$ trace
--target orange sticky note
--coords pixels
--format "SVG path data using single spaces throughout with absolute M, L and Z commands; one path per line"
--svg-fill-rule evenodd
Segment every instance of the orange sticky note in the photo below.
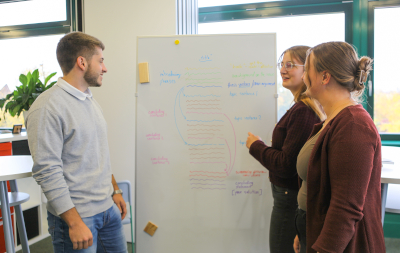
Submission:
M 148 83 L 149 81 L 149 71 L 148 62 L 138 63 L 139 69 L 139 75 L 140 83 Z
M 144 230 L 147 233 L 152 236 L 153 236 L 158 227 L 158 226 L 153 223 L 149 221 Z

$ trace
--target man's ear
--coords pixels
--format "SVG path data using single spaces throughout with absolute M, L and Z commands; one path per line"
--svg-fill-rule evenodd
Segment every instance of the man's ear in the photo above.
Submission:
M 88 64 L 86 60 L 83 56 L 79 56 L 76 61 L 76 63 L 79 69 L 82 69 L 80 70 L 85 71 L 87 67 Z

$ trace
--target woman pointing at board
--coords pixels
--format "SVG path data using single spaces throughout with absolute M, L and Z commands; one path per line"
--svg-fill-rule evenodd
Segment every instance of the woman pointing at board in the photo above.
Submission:
M 314 125 L 318 123 L 325 116 L 318 105 L 308 97 L 302 93 L 307 89 L 302 79 L 307 50 L 310 48 L 306 46 L 294 46 L 284 51 L 281 56 L 278 65 L 282 79 L 282 86 L 291 91 L 294 97 L 295 104 L 287 111 L 277 124 L 273 132 L 272 141 L 272 146 L 268 146 L 258 137 L 249 132 L 249 134 L 246 145 L 249 149 L 251 155 L 261 163 L 269 172 L 274 202 L 270 225 L 270 233 L 269 244 L 271 253 L 280 253 L 293 252 L 293 241 L 296 235 L 295 222 L 294 224 L 297 207 L 298 179 L 296 164 L 298 154 L 311 133 Z

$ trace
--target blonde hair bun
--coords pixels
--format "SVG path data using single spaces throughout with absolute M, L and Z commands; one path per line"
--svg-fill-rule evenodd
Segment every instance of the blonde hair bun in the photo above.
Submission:
M 365 87 L 364 83 L 366 82 L 369 74 L 372 69 L 372 64 L 373 60 L 370 57 L 364 56 L 360 58 L 358 62 L 358 69 L 354 79 L 354 90 L 358 92 L 363 90 Z

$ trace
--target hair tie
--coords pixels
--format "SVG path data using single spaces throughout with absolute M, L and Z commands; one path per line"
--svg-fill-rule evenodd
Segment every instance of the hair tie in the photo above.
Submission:
M 368 76 L 368 72 L 367 74 L 364 70 L 361 70 L 359 81 L 359 84 L 364 84 L 366 81 Z

